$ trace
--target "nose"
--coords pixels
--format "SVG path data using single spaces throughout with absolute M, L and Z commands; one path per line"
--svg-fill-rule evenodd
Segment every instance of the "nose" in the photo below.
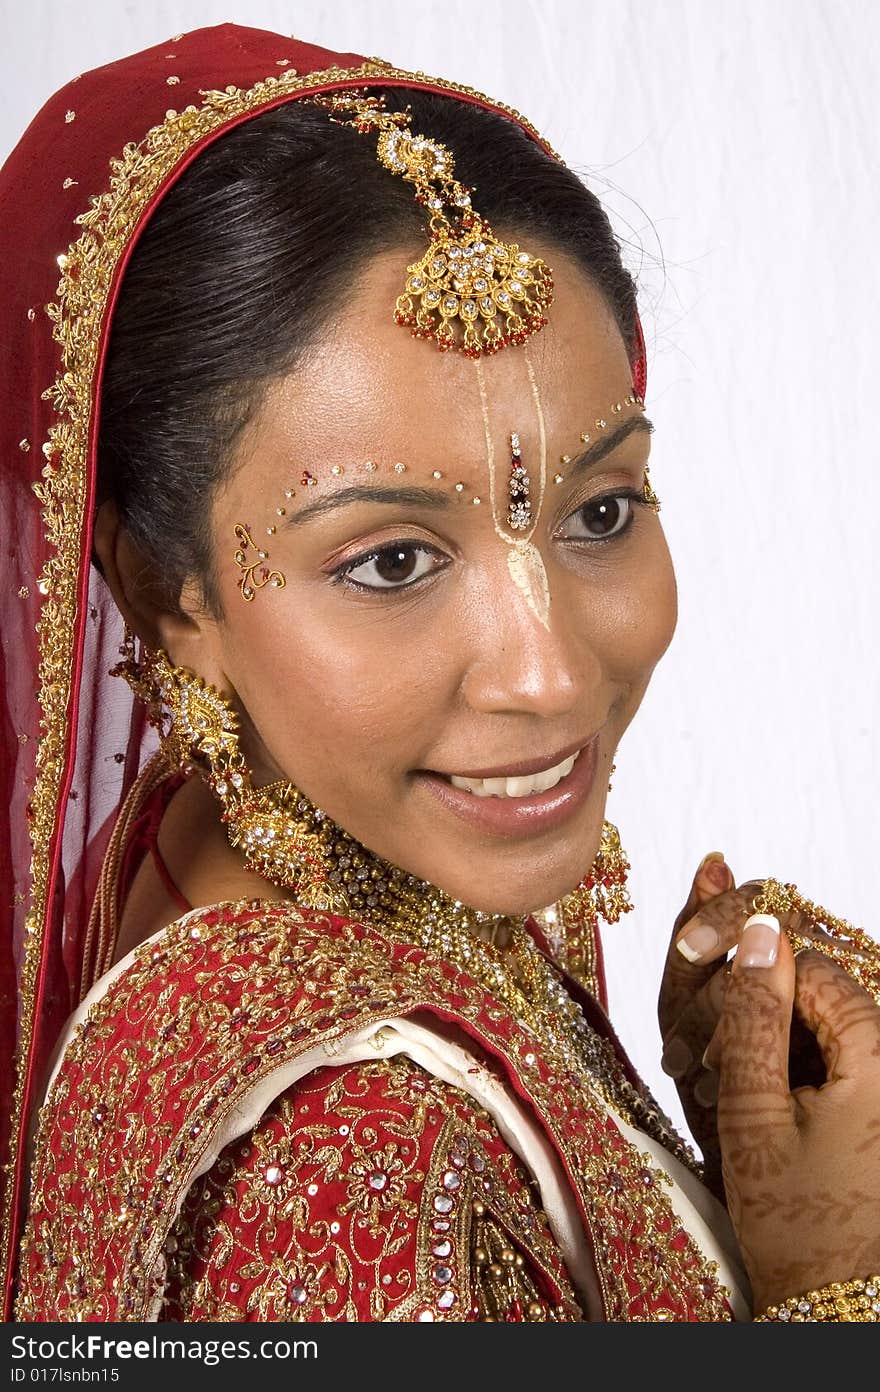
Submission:
M 511 579 L 505 554 L 501 554 L 494 565 L 485 569 L 467 621 L 468 663 L 461 689 L 470 709 L 486 713 L 530 713 L 545 718 L 564 717 L 589 699 L 602 682 L 601 662 L 583 629 L 579 612 L 553 593 L 552 579 L 548 625 L 543 624 Z

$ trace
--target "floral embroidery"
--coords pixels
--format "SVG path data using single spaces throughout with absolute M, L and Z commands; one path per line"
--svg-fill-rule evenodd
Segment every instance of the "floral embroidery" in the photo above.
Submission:
M 555 1284 L 540 1216 L 523 1197 L 522 1179 L 507 1193 L 512 1171 L 491 1124 L 483 1135 L 471 1109 L 456 1122 L 450 1089 L 413 1069 L 395 1077 L 377 1112 L 371 1092 L 387 1074 L 320 1068 L 295 1084 L 298 1125 L 263 1135 L 261 1127 L 193 1184 L 193 1177 L 224 1120 L 258 1084 L 308 1050 L 381 1020 L 439 1009 L 484 1048 L 489 1068 L 515 1075 L 563 1162 L 591 1239 L 606 1320 L 724 1320 L 732 1318 L 716 1269 L 682 1228 L 669 1202 L 667 1176 L 625 1139 L 605 1109 L 592 1098 L 586 1076 L 568 1072 L 562 1059 L 536 1054 L 534 1041 L 473 982 L 442 959 L 338 916 L 281 905 L 246 903 L 190 913 L 144 947 L 91 1011 L 71 1042 L 41 1120 L 23 1259 L 18 1318 L 144 1319 L 158 1312 L 168 1280 L 168 1235 L 184 1248 L 176 1221 L 182 1206 L 199 1233 L 195 1256 L 210 1226 L 210 1261 L 224 1271 L 254 1214 L 265 1214 L 264 1233 L 282 1220 L 297 1239 L 289 1251 L 255 1249 L 235 1278 L 242 1289 L 219 1288 L 195 1268 L 187 1275 L 212 1318 L 235 1305 L 267 1318 L 292 1319 L 290 1302 L 275 1304 L 293 1280 L 307 1290 L 301 1318 L 472 1318 L 475 1300 L 469 1253 L 477 1202 L 507 1233 L 514 1256 L 528 1254 L 544 1299 L 577 1312 L 563 1268 Z M 376 1156 L 393 1168 L 380 1171 L 407 1187 L 394 1207 L 352 1205 L 355 1179 L 365 1195 Z M 454 1142 L 456 1132 L 477 1133 L 482 1146 Z M 450 1259 L 431 1252 L 447 1240 L 454 1245 Z M 516 1299 L 508 1284 L 498 1298 Z M 231 1209 L 227 1194 L 241 1183 Z
M 402 1174 L 404 1166 L 395 1143 L 391 1141 L 383 1150 L 363 1154 L 353 1161 L 349 1170 L 343 1178 L 349 1197 L 341 1207 L 343 1213 L 357 1208 L 365 1215 L 371 1231 L 378 1231 L 380 1211 L 398 1210 L 411 1217 L 415 1210 L 414 1204 L 406 1198 L 408 1178 Z M 424 1177 L 417 1171 L 419 1180 Z

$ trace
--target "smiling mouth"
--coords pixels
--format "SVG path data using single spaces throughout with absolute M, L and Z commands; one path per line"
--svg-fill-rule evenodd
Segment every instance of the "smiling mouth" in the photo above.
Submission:
M 460 775 L 439 775 L 453 786 L 481 798 L 493 797 L 500 798 L 522 798 L 549 791 L 571 772 L 581 751 L 579 750 L 546 770 L 531 774 L 481 778 L 470 778 Z

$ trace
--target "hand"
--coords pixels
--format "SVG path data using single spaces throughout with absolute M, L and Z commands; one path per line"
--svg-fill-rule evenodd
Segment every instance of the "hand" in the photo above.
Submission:
M 727 1203 L 752 1284 L 756 1312 L 798 1293 L 880 1267 L 880 1006 L 840 967 L 819 952 L 804 951 L 795 959 L 787 938 L 757 924 L 738 934 L 740 941 L 722 1000 L 719 1022 L 705 1058 L 718 1072 L 717 1125 Z M 796 1020 L 818 1046 L 809 1067 L 820 1061 L 824 1076 L 807 1085 L 791 1077 L 792 1010 Z M 698 960 L 703 971 L 724 958 L 735 940 L 725 935 Z M 806 933 L 807 925 L 796 914 L 782 924 Z
M 734 890 L 734 879 L 720 852 L 711 852 L 698 867 L 687 901 L 675 921 L 660 992 L 658 1013 L 663 1043 L 662 1068 L 675 1082 L 689 1127 L 703 1154 L 706 1184 L 721 1200 L 725 1201 L 716 1118 L 718 1072 L 704 1068 L 702 1060 L 719 1021 L 728 979 L 723 951 L 711 956 L 712 946 L 735 945 L 759 882 Z M 711 951 L 706 960 L 694 960 L 694 950 L 689 948 L 686 956 L 677 947 L 679 940 L 696 932 L 696 945 Z

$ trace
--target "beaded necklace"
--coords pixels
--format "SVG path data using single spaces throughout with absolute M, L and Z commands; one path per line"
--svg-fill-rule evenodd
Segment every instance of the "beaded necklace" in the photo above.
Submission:
M 269 793 L 308 836 L 314 836 L 332 867 L 327 879 L 347 897 L 349 916 L 366 920 L 393 940 L 421 947 L 462 969 L 505 1006 L 537 1044 L 550 1066 L 576 1075 L 632 1126 L 643 1130 L 700 1177 L 703 1169 L 691 1148 L 646 1089 L 644 1094 L 629 1080 L 611 1042 L 595 1032 L 565 986 L 561 972 L 538 947 L 525 925 L 526 916 L 490 914 L 468 907 L 435 886 L 372 854 L 290 784 L 280 783 L 260 792 Z M 494 940 L 503 933 L 506 947 L 497 947 Z M 525 1057 L 526 1066 L 535 1065 L 533 1055 Z

